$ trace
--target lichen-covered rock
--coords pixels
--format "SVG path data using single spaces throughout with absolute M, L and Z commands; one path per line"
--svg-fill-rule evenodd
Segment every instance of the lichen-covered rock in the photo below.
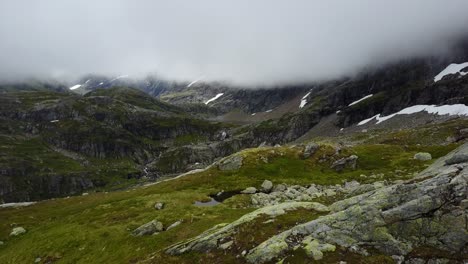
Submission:
M 21 227 L 16 227 L 14 228 L 13 228 L 10 234 L 10 236 L 18 236 L 23 234 L 27 232 L 25 228 Z
M 151 235 L 157 232 L 160 232 L 164 230 L 163 225 L 162 223 L 156 220 L 152 220 L 152 221 L 145 224 L 139 227 L 132 232 L 132 235 L 137 236 Z
M 315 154 L 320 147 L 318 144 L 311 142 L 313 143 L 308 143 L 304 148 L 303 157 L 306 159 L 310 157 Z
M 319 241 L 309 236 L 310 237 L 306 237 L 303 241 L 304 249 L 307 255 L 315 260 L 321 260 L 323 257 L 323 253 L 326 252 L 332 252 L 336 250 L 336 246 L 326 243 L 322 243 Z
M 172 246 L 166 250 L 166 253 L 174 255 L 178 255 L 190 251 L 206 252 L 212 249 L 220 248 L 220 246 L 229 242 L 232 236 L 240 225 L 247 223 L 261 216 L 267 216 L 274 217 L 285 214 L 288 211 L 300 209 L 314 210 L 318 212 L 327 212 L 329 208 L 319 203 L 309 202 L 289 202 L 276 205 L 264 207 L 243 216 L 230 224 L 226 225 L 213 227 L 213 228 L 192 239 Z
M 166 231 L 176 227 L 180 225 L 182 222 L 183 221 L 179 220 L 170 225 L 166 228 Z
M 257 192 L 257 189 L 254 187 L 248 187 L 244 190 L 240 192 L 242 193 L 245 194 L 253 194 Z
M 282 192 L 286 190 L 287 188 L 288 187 L 284 184 L 278 184 L 274 186 L 272 191 L 275 192 Z
M 414 158 L 415 160 L 424 161 L 432 160 L 432 155 L 430 153 L 424 152 L 419 152 L 414 155 Z
M 227 250 L 228 249 L 233 245 L 233 241 L 232 240 L 225 243 L 220 245 L 219 248 L 223 250 Z
M 243 158 L 241 155 L 237 154 L 226 158 L 220 161 L 218 165 L 218 168 L 223 171 L 237 170 L 241 168 L 243 164 Z
M 468 168 L 453 165 L 448 167 L 443 165 L 445 160 L 453 156 L 453 153 L 436 163 L 413 180 L 388 186 L 361 194 L 335 203 L 330 206 L 331 213 L 309 222 L 298 225 L 265 241 L 249 252 L 246 258 L 250 263 L 261 263 L 268 262 L 280 257 L 288 251 L 313 241 L 312 249 L 316 248 L 317 244 L 328 244 L 345 248 L 363 254 L 368 254 L 364 247 L 372 247 L 387 255 L 407 256 L 414 248 L 423 247 L 448 252 L 454 256 L 462 256 L 468 254 L 468 231 L 466 227 L 467 212 L 459 206 L 467 198 L 468 188 Z M 468 143 L 454 152 L 468 153 Z M 313 257 L 321 254 L 309 248 Z
M 463 163 L 468 162 L 468 155 L 466 154 L 458 154 L 456 155 L 455 155 L 449 159 L 448 159 L 445 161 L 446 165 L 450 165 Z
M 336 161 L 331 165 L 331 169 L 333 169 L 339 172 L 343 171 L 346 168 L 356 169 L 356 168 L 358 157 L 357 155 L 352 155 L 346 158 L 342 158 Z
M 154 206 L 154 207 L 156 210 L 160 210 L 164 209 L 165 205 L 165 203 L 161 202 L 156 202 Z
M 261 191 L 268 193 L 272 190 L 273 186 L 273 183 L 270 181 L 269 180 L 265 180 L 262 184 L 261 187 Z

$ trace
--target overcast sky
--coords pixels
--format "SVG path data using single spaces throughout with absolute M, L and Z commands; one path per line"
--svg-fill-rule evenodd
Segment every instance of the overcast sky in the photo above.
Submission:
M 322 80 L 352 73 L 367 65 L 377 65 L 409 56 L 440 52 L 447 48 L 451 41 L 463 32 L 468 32 L 468 1 L 464 0 L 315 0 L 292 0 L 288 1 L 264 0 L 168 0 L 0 0 L 0 80 L 35 77 L 42 78 L 61 78 L 68 80 L 90 73 L 112 75 L 126 74 L 137 77 L 152 73 L 171 79 L 191 81 L 202 76 L 206 80 L 222 80 L 242 84 L 266 84 Z

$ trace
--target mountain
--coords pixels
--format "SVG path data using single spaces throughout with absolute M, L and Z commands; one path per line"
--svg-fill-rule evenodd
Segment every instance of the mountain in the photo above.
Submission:
M 355 75 L 321 82 L 272 87 L 236 87 L 223 83 L 212 83 L 201 80 L 186 83 L 166 81 L 155 77 L 136 79 L 126 76 L 108 77 L 89 75 L 70 85 L 36 81 L 0 85 L 0 242 L 0 263 L 202 263 L 464 263 L 468 258 L 466 221 L 468 213 L 468 44 L 463 43 L 451 53 L 443 56 L 410 58 L 375 68 L 364 69 Z

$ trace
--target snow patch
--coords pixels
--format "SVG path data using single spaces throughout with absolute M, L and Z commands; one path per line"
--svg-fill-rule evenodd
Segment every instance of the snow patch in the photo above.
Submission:
M 468 72 L 462 72 L 461 70 L 466 67 L 468 67 L 468 62 L 464 62 L 466 63 L 458 64 L 454 64 L 456 63 L 451 64 L 448 66 L 441 72 L 436 76 L 434 78 L 434 82 L 437 82 L 447 75 L 452 74 L 459 73 L 463 76 L 467 74 L 468 74 Z
M 197 79 L 193 81 L 187 85 L 187 88 L 189 88 L 193 85 L 205 78 L 205 76 L 202 76 Z
M 224 93 L 220 93 L 218 94 L 214 97 L 210 99 L 205 102 L 205 105 L 208 105 L 209 103 L 214 101 L 221 97 Z
M 371 94 L 366 96 L 365 96 L 362 98 L 349 104 L 348 106 L 351 106 L 359 103 L 360 102 L 365 100 L 373 96 L 373 94 Z
M 468 106 L 461 104 L 456 104 L 454 105 L 443 105 L 439 106 L 433 105 L 417 105 L 406 108 L 396 113 L 389 115 L 385 116 L 381 116 L 380 114 L 374 116 L 368 119 L 363 120 L 357 124 L 358 126 L 363 125 L 376 118 L 378 124 L 387 120 L 397 115 L 405 115 L 412 114 L 424 111 L 430 114 L 440 115 L 461 116 L 468 116 Z
M 98 84 L 100 85 L 99 86 L 103 85 L 105 83 L 102 82 Z
M 69 87 L 70 90 L 74 90 L 79 88 L 83 85 L 80 84 L 76 84 L 78 85 L 75 85 L 71 87 Z
M 257 113 L 252 113 L 251 116 L 255 116 L 256 114 Z
M 119 76 L 111 80 L 110 82 L 112 82 L 116 80 L 124 78 L 128 78 L 130 76 L 128 75 L 123 75 Z
M 86 84 L 90 82 L 92 80 L 88 79 L 85 83 Z
M 272 109 L 268 110 L 267 109 L 266 113 L 269 113 L 273 111 Z
M 4 208 L 19 207 L 24 207 L 32 205 L 36 203 L 37 202 L 21 202 L 17 203 L 10 203 L 0 204 L 0 208 Z
M 307 98 L 310 94 L 312 92 L 307 93 L 304 97 L 303 95 L 303 98 L 301 100 L 299 107 L 299 108 L 303 108 L 307 103 Z
M 49 122 L 54 123 L 59 122 L 59 120 L 52 120 Z

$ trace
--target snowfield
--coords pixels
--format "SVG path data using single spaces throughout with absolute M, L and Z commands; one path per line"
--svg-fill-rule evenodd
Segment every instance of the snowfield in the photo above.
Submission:
M 221 97 L 224 93 L 220 93 L 218 94 L 214 97 L 210 99 L 205 102 L 205 105 L 208 105 L 209 103 L 214 101 Z
M 74 90 L 79 88 L 83 85 L 80 84 L 76 84 L 78 85 L 75 85 L 71 87 L 69 87 L 70 90 Z
M 299 108 L 303 108 L 307 103 L 308 102 L 307 99 L 311 92 L 307 93 L 306 96 L 305 94 L 301 100 L 299 107 Z
M 348 106 L 351 106 L 359 103 L 360 102 L 365 100 L 373 96 L 373 94 L 371 94 L 366 96 L 365 96 L 362 98 L 349 104 Z
M 438 81 L 442 80 L 442 78 L 450 74 L 460 73 L 463 76 L 467 74 L 468 74 L 468 72 L 462 72 L 461 70 L 466 67 L 468 67 L 468 62 L 464 62 L 466 63 L 458 64 L 454 64 L 456 63 L 451 64 L 448 66 L 441 72 L 436 76 L 434 78 L 434 82 L 438 82 Z
M 368 119 L 363 120 L 357 124 L 358 126 L 363 125 L 369 122 L 374 119 L 376 119 L 378 124 L 387 120 L 397 115 L 403 115 L 412 114 L 424 111 L 430 114 L 440 115 L 461 116 L 468 116 L 468 106 L 461 104 L 457 104 L 453 105 L 443 105 L 439 106 L 433 105 L 417 105 L 406 108 L 396 113 L 389 115 L 385 116 L 381 116 L 380 114 L 374 116 Z

